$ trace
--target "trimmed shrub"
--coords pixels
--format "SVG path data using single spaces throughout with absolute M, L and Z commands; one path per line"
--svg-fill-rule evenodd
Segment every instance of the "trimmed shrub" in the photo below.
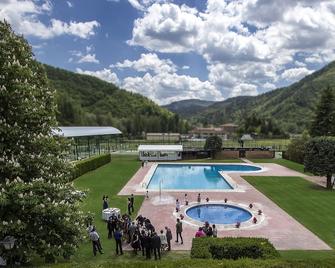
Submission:
M 241 258 L 264 259 L 274 258 L 279 257 L 279 254 L 273 246 L 267 239 L 259 238 L 235 238 L 230 237 L 226 238 L 194 238 L 192 242 L 191 257 L 194 258 L 202 258 L 225 259 L 231 259 L 235 260 Z
M 73 180 L 88 172 L 96 169 L 110 162 L 111 160 L 111 155 L 109 154 L 104 154 L 106 155 L 101 155 L 90 158 L 75 162 L 75 165 L 72 174 L 72 180 Z

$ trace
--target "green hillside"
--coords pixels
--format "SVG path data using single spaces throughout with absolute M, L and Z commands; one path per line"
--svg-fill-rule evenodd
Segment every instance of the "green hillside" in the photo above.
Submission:
M 189 99 L 185 100 L 177 101 L 164 106 L 163 107 L 186 118 L 197 113 L 199 113 L 209 106 L 215 103 L 215 101 L 209 101 L 197 99 Z
M 159 106 L 152 101 L 142 95 L 123 90 L 112 84 L 91 76 L 79 74 L 53 67 L 48 65 L 44 65 L 51 87 L 57 90 L 57 101 L 59 113 L 57 117 L 60 125 L 67 126 L 78 126 L 82 125 L 91 126 L 95 125 L 106 126 L 114 126 L 121 129 L 126 134 L 130 133 L 135 136 L 141 135 L 142 132 L 154 132 L 176 131 L 185 132 L 187 128 L 185 121 L 179 119 L 179 116 Z
M 335 61 L 318 71 L 317 71 L 298 82 L 284 88 L 280 88 L 264 94 L 252 97 L 250 96 L 242 96 L 228 99 L 224 101 L 215 103 L 193 115 L 191 118 L 195 121 L 201 122 L 205 124 L 218 124 L 230 122 L 240 123 L 249 115 L 254 113 L 261 117 L 266 117 L 275 120 L 283 130 L 292 133 L 299 133 L 309 126 L 316 103 L 318 102 L 321 91 L 328 86 L 330 86 L 335 89 Z M 185 117 L 191 117 L 186 115 Z

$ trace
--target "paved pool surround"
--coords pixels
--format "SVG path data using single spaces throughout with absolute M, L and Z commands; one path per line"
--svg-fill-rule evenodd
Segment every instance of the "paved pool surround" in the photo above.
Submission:
M 230 173 L 229 176 L 238 187 L 238 190 L 232 191 L 175 191 L 163 190 L 161 197 L 158 191 L 149 191 L 149 198 L 144 200 L 138 213 L 150 219 L 158 231 L 162 230 L 166 225 L 170 227 L 173 233 L 172 250 L 190 250 L 193 237 L 198 228 L 202 224 L 194 220 L 190 219 L 186 216 L 183 221 L 183 232 L 184 244 L 175 243 L 175 226 L 176 220 L 182 213 L 185 217 L 185 211 L 191 204 L 196 204 L 198 192 L 201 192 L 202 203 L 206 203 L 205 199 L 208 197 L 211 203 L 223 203 L 226 197 L 228 204 L 241 206 L 245 209 L 251 202 L 253 205 L 253 214 L 257 219 L 257 225 L 250 222 L 241 223 L 241 228 L 234 228 L 234 226 L 218 226 L 218 237 L 259 237 L 268 238 L 278 250 L 332 250 L 329 246 L 264 195 L 242 178 L 245 173 Z M 139 169 L 118 194 L 120 195 L 143 195 L 146 190 L 142 184 L 146 176 L 150 176 L 151 167 L 156 163 L 149 163 L 143 167 Z M 255 176 L 295 176 L 302 177 L 308 180 L 320 183 L 318 178 L 305 175 L 276 164 L 265 163 L 263 164 L 257 164 L 264 168 L 262 172 L 250 173 L 246 175 Z M 181 212 L 175 213 L 175 201 L 177 198 L 182 202 Z M 188 194 L 189 206 L 183 204 L 185 192 Z M 259 209 L 263 212 L 261 216 L 256 213 Z

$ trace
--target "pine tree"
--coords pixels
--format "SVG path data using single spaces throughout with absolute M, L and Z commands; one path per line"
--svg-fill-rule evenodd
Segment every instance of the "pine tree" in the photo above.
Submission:
M 34 60 L 31 48 L 23 37 L 15 35 L 8 23 L 0 21 L 0 241 L 8 234 L 16 238 L 15 255 L 22 262 L 27 262 L 31 256 L 36 254 L 52 261 L 57 256 L 68 257 L 74 253 L 82 237 L 83 223 L 83 217 L 78 207 L 81 196 L 68 181 L 71 168 L 64 155 L 68 145 L 63 139 L 54 137 L 51 128 L 57 126 L 55 114 L 56 108 L 54 97 L 55 92 L 49 88 L 43 66 Z M 0 255 L 6 257 L 7 251 L 0 251 Z
M 333 90 L 328 86 L 322 93 L 319 104 L 318 104 L 314 119 L 311 126 L 310 133 L 312 137 L 321 136 L 335 136 L 335 98 Z

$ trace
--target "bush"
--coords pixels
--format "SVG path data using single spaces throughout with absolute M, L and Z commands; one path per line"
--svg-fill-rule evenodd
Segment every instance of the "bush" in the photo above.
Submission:
M 288 146 L 288 147 L 287 151 L 283 154 L 283 158 L 302 164 L 303 164 L 304 160 L 305 148 L 306 143 L 309 141 L 309 136 L 307 132 L 305 131 L 302 135 L 301 137 L 297 138 L 292 140 Z
M 111 160 L 111 156 L 110 154 L 106 154 L 104 155 L 97 156 L 90 158 L 86 159 L 76 162 L 75 161 L 75 166 L 72 173 L 72 178 L 73 180 L 78 177 L 88 172 L 96 169 L 110 162 Z
M 202 258 L 225 259 L 229 259 L 250 258 L 257 259 L 259 258 L 264 259 L 275 258 L 279 256 L 278 252 L 277 252 L 273 246 L 267 239 L 259 238 L 244 238 L 194 238 L 192 242 L 191 257 L 194 258 Z

